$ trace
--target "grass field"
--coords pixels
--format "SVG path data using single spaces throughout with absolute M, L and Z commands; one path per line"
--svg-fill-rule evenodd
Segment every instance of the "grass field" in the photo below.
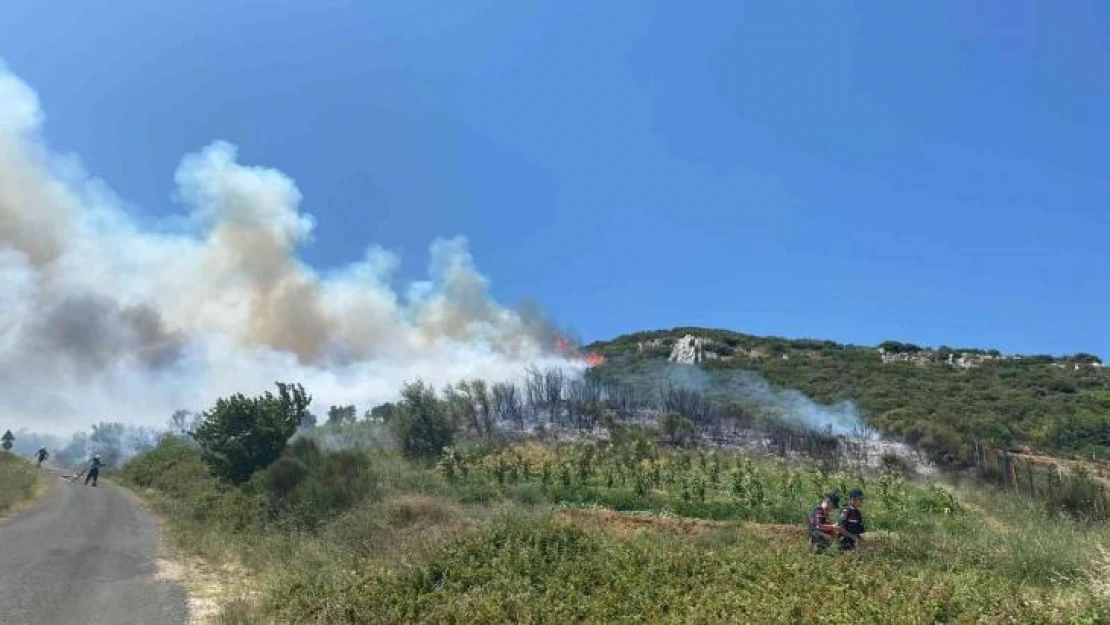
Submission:
M 383 449 L 325 452 L 307 440 L 295 443 L 285 457 L 242 487 L 223 486 L 210 478 L 191 447 L 169 438 L 154 451 L 129 463 L 123 477 L 169 519 L 176 539 L 187 552 L 241 571 L 236 599 L 224 605 L 217 622 L 377 623 L 592 622 L 720 623 L 741 620 L 774 623 L 1097 623 L 1108 617 L 1106 587 L 1110 564 L 1100 547 L 1110 543 L 1110 532 L 1103 526 L 1064 520 L 1017 496 L 909 482 L 897 476 L 833 475 L 764 458 L 660 449 L 647 443 L 491 446 L 444 454 L 435 467 L 413 464 Z M 857 486 L 866 489 L 868 530 L 864 547 L 854 554 L 810 554 L 802 522 L 820 492 Z
M 9 452 L 0 452 L 0 518 L 9 514 L 20 506 L 34 499 L 45 486 L 45 482 L 34 466 L 29 462 Z

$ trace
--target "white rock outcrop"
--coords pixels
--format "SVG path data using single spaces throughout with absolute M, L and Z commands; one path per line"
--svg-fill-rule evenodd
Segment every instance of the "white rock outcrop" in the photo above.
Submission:
M 707 356 L 705 348 L 706 341 L 702 338 L 696 337 L 692 335 L 685 335 L 675 343 L 669 358 L 670 362 L 682 364 L 698 364 L 706 360 Z

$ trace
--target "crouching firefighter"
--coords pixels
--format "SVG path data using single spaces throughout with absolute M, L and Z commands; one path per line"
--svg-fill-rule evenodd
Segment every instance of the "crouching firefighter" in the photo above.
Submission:
M 841 510 L 838 518 L 837 525 L 840 529 L 840 551 L 852 551 L 856 549 L 858 543 L 862 541 L 862 536 L 866 530 L 862 513 L 860 509 L 863 504 L 864 494 L 860 489 L 852 489 L 849 494 L 849 504 Z
M 809 514 L 808 521 L 811 549 L 816 553 L 823 553 L 833 542 L 835 537 L 841 535 L 841 529 L 839 525 L 831 523 L 832 511 L 838 508 L 840 500 L 838 493 L 827 493 L 823 499 Z

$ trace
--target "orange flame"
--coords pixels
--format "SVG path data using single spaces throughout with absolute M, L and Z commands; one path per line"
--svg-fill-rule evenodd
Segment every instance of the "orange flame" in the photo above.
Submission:
M 605 357 L 595 352 L 592 352 L 585 357 L 586 364 L 590 367 L 594 367 L 602 364 L 606 361 Z
M 571 360 L 585 363 L 589 367 L 595 367 L 605 362 L 606 358 L 595 352 L 591 352 L 588 354 L 583 354 L 569 339 L 560 337 L 556 341 L 554 347 L 559 354 Z

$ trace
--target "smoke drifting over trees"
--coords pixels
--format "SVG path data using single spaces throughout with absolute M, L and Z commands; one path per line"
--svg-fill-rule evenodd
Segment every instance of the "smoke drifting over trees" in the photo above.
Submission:
M 431 244 L 428 280 L 393 289 L 398 256 L 370 245 L 363 258 L 325 277 L 297 259 L 297 248 L 311 236 L 315 220 L 301 208 L 302 197 L 292 179 L 276 170 L 239 163 L 235 146 L 219 140 L 183 158 L 173 177 L 188 225 L 175 231 L 147 229 L 124 210 L 105 184 L 81 172 L 73 159 L 49 152 L 42 136 L 44 117 L 34 91 L 0 65 L 0 389 L 6 417 L 21 426 L 60 434 L 105 417 L 129 424 L 160 424 L 177 408 L 201 409 L 223 395 L 260 392 L 278 379 L 299 379 L 329 405 L 368 404 L 395 398 L 404 381 L 420 377 L 436 383 L 480 377 L 493 381 L 515 377 L 527 364 L 561 362 L 548 352 L 558 332 L 539 313 L 509 310 L 491 299 L 488 281 L 476 268 L 464 238 L 440 239 Z

